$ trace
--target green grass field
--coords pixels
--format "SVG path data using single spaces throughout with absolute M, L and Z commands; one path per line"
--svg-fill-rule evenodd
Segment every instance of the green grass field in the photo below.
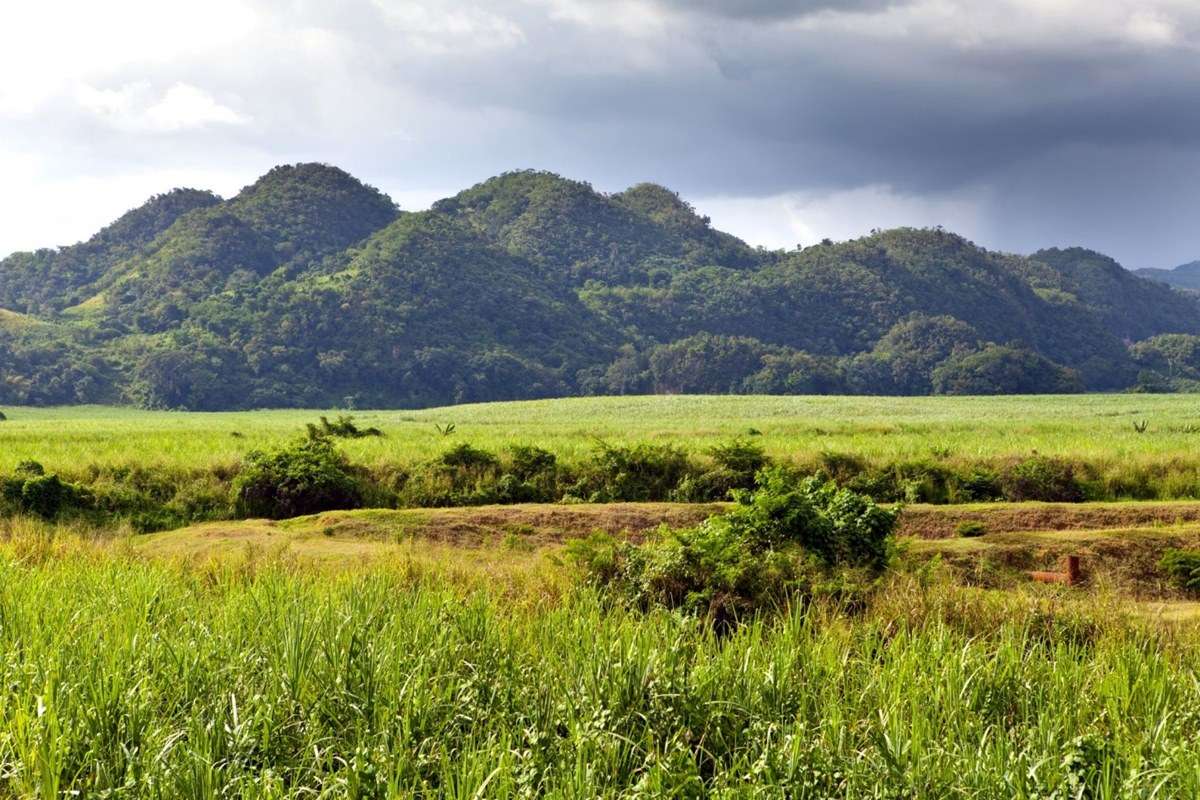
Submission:
M 450 444 L 465 441 L 494 451 L 516 443 L 539 444 L 569 461 L 586 457 L 597 437 L 613 442 L 669 442 L 695 452 L 755 429 L 763 435 L 756 438 L 771 455 L 793 458 L 838 451 L 880 460 L 938 457 L 969 459 L 1037 453 L 1072 456 L 1102 464 L 1158 463 L 1195 458 L 1200 438 L 1200 401 L 1190 395 L 1086 395 L 958 398 L 671 396 L 566 399 L 471 405 L 413 411 L 354 411 L 357 423 L 381 427 L 387 437 L 343 442 L 341 447 L 358 463 L 410 462 L 436 455 Z M 53 469 L 76 473 L 90 465 L 132 464 L 198 468 L 237 461 L 247 450 L 294 436 L 325 411 L 303 410 L 214 413 L 162 412 L 107 407 L 3 408 L 10 421 L 0 423 L 0 471 L 32 458 Z M 455 424 L 455 434 L 443 437 L 434 424 Z M 1133 422 L 1148 421 L 1146 433 L 1136 433 Z
M 197 525 L 133 536 L 124 517 L 0 518 L 0 798 L 1185 798 L 1200 796 L 1200 604 L 1158 565 L 1167 548 L 1200 548 L 1200 502 L 910 504 L 899 518 L 899 551 L 880 578 L 843 605 L 837 594 L 796 595 L 721 632 L 699 617 L 624 604 L 593 589 L 570 558 L 568 542 L 598 530 L 642 542 L 661 522 L 681 529 L 727 507 L 690 503 L 529 503 L 458 508 L 359 508 L 275 521 L 194 515 Z M 709 446 L 755 430 L 776 459 L 816 459 L 822 453 L 942 463 L 1026 456 L 1036 449 L 1112 470 L 1171 464 L 1178 475 L 1194 475 L 1190 399 L 1178 395 L 1039 398 L 603 398 L 356 414 L 387 437 L 337 441 L 355 464 L 412 464 L 461 442 L 500 452 L 510 443 L 541 444 L 569 462 L 586 460 L 595 442 L 676 444 L 698 455 Z M 155 413 L 120 408 L 2 409 L 0 473 L 32 458 L 69 476 L 105 468 L 113 491 L 227 496 L 230 467 L 251 448 L 283 442 L 321 412 Z M 1029 582 L 1028 570 L 1054 570 L 1066 554 L 1082 556 L 1086 580 L 1080 586 Z M 121 465 L 172 474 L 168 486 L 118 482 Z M 961 538 L 962 522 L 982 522 L 982 536 Z

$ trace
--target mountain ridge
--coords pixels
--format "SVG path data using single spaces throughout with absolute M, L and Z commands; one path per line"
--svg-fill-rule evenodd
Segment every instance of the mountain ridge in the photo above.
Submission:
M 1110 258 L 1083 248 L 1049 249 L 1026 256 L 989 251 L 944 230 L 903 228 L 787 251 L 763 251 L 717 229 L 674 191 L 647 182 L 610 195 L 550 172 L 527 170 L 498 174 L 420 212 L 404 212 L 379 191 L 329 164 L 278 166 L 228 200 L 192 189 L 160 194 L 76 248 L 13 254 L 0 262 L 0 308 L 18 315 L 0 329 L 0 403 L 116 401 L 159 407 L 206 408 L 319 405 L 411 406 L 574 394 L 644 392 L 836 392 L 894 394 L 1186 388 L 1177 361 L 1193 351 L 1174 337 L 1200 337 L 1198 300 L 1127 271 Z
M 1170 269 L 1142 268 L 1133 271 L 1139 276 L 1157 282 L 1163 283 L 1181 289 L 1200 292 L 1200 259 L 1180 265 Z

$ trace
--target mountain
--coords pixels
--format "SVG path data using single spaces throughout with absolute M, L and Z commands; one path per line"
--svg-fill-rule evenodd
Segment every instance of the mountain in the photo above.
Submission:
M 664 392 L 829 392 L 905 394 L 1191 388 L 1179 378 L 1190 341 L 1200 342 L 1200 309 L 1196 299 L 1135 275 L 1101 254 L 1077 248 L 1021 256 L 991 252 L 945 230 L 898 229 L 787 252 L 756 249 L 712 226 L 675 192 L 646 183 L 612 195 L 545 171 L 510 172 L 490 179 L 417 213 L 399 211 L 388 197 L 331 165 L 302 164 L 276 168 L 229 200 L 188 189 L 160 195 L 81 245 L 8 257 L 0 270 L 0 403 L 122 401 L 157 407 L 212 409 L 277 406 L 408 406 L 587 393 Z
M 217 205 L 221 200 L 214 193 L 190 189 L 176 189 L 152 198 L 140 207 L 129 212 L 85 242 L 66 247 L 14 254 L 0 262 L 0 307 L 27 313 L 50 313 L 59 311 L 82 300 L 80 291 L 125 260 L 134 256 L 181 217 L 193 211 Z
M 704 264 L 744 268 L 758 264 L 761 255 L 735 237 L 710 229 L 708 220 L 697 215 L 692 208 L 671 191 L 653 184 L 642 184 L 610 197 L 597 192 L 588 184 L 544 172 L 524 171 L 503 174 L 435 204 L 433 211 L 462 220 L 484 238 L 541 266 L 547 276 L 577 287 L 589 280 L 622 283 L 645 281 L 652 272 L 676 272 Z
M 1200 291 L 1200 261 L 1194 261 L 1169 269 L 1142 268 L 1134 271 L 1136 275 L 1149 280 L 1169 285 L 1181 289 L 1191 291 Z

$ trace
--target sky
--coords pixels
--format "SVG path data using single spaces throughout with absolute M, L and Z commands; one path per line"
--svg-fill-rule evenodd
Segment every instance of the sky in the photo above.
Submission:
M 412 211 L 510 168 L 545 168 L 614 192 L 641 181 L 659 182 L 679 192 L 719 227 L 770 248 L 857 237 L 875 228 L 943 225 L 985 246 L 1012 252 L 1078 244 L 1108 253 L 1129 267 L 1168 267 L 1200 257 L 1200 3 L 1195 0 L 343 0 L 37 0 L 0 0 L 0 252 L 74 243 L 158 192 L 185 185 L 231 195 L 276 164 L 315 160 L 341 166 Z

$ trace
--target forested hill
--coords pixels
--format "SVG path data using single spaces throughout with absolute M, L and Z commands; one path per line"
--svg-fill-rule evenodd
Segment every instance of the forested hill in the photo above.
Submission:
M 1193 261 L 1170 269 L 1163 269 L 1145 268 L 1136 270 L 1135 274 L 1147 279 L 1187 290 L 1200 292 L 1200 261 Z
M 526 171 L 499 175 L 419 213 L 403 213 L 383 194 L 332 166 L 304 164 L 276 168 L 231 199 L 185 188 L 158 195 L 82 244 L 9 256 L 0 263 L 0 404 L 127 402 L 150 406 L 202 409 L 280 406 L 409 406 L 575 394 L 703 392 L 926 394 L 1188 389 L 1200 383 L 1200 309 L 1194 296 L 1135 275 L 1101 254 L 1081 249 L 1045 250 L 1027 257 L 991 252 L 943 230 L 901 229 L 784 252 L 759 250 L 715 229 L 672 191 L 647 183 L 610 196 L 550 173 Z

